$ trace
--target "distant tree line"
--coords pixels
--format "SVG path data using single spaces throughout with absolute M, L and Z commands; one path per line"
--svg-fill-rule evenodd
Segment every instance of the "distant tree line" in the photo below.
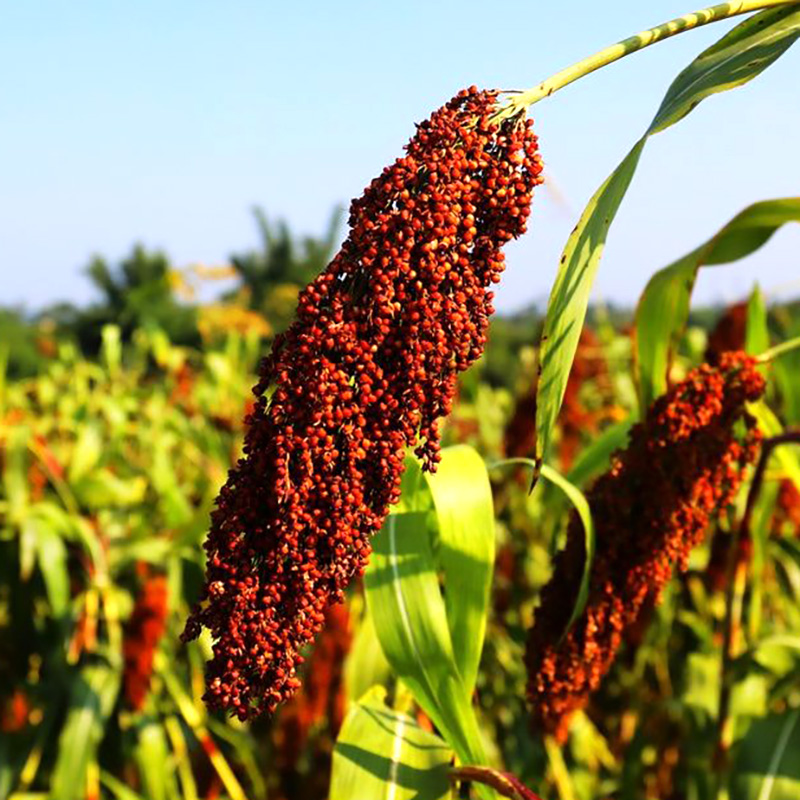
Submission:
M 175 267 L 164 252 L 136 244 L 129 255 L 115 266 L 102 256 L 95 256 L 84 271 L 97 291 L 98 299 L 82 307 L 65 301 L 31 314 L 20 308 L 0 308 L 0 358 L 7 361 L 6 369 L 10 377 L 22 377 L 36 372 L 43 358 L 49 355 L 55 341 L 72 340 L 86 356 L 94 356 L 99 352 L 103 327 L 110 323 L 118 325 L 124 343 L 141 327 L 159 327 L 174 344 L 195 347 L 201 344 L 197 304 L 180 300 L 175 291 Z M 315 277 L 331 259 L 336 245 L 342 217 L 341 209 L 334 209 L 323 235 L 297 237 L 285 221 L 272 222 L 261 208 L 255 208 L 254 214 L 259 234 L 259 247 L 231 255 L 230 265 L 235 287 L 222 295 L 221 301 L 249 309 L 265 317 L 273 334 L 285 328 L 291 320 L 299 289 Z

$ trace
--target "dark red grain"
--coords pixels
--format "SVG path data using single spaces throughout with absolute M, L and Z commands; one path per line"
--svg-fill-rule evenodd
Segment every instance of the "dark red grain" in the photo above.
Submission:
M 297 689 L 301 647 L 314 638 L 330 605 L 342 601 L 347 583 L 363 570 L 370 553 L 370 539 L 398 497 L 405 447 L 414 446 L 426 469 L 433 470 L 439 458 L 438 419 L 451 411 L 457 376 L 482 354 L 492 303 L 491 286 L 505 267 L 501 246 L 524 232 L 533 189 L 540 181 L 541 166 L 530 122 L 518 117 L 492 122 L 496 96 L 473 88 L 462 92 L 419 126 L 404 155 L 383 171 L 351 205 L 349 236 L 330 265 L 300 295 L 296 320 L 262 364 L 243 454 L 220 493 L 206 544 L 207 574 L 201 600 L 187 623 L 184 639 L 193 639 L 207 626 L 214 640 L 214 654 L 207 671 L 207 704 L 245 717 L 273 710 Z
M 615 455 L 610 468 L 587 493 L 596 526 L 596 553 L 592 563 L 589 598 L 582 615 L 563 636 L 583 570 L 585 548 L 581 522 L 574 516 L 569 523 L 566 547 L 556 557 L 553 576 L 544 589 L 528 641 L 526 659 L 529 673 L 528 694 L 535 728 L 564 740 L 571 714 L 583 707 L 610 668 L 627 630 L 633 626 L 646 600 L 659 597 L 675 566 L 685 571 L 690 551 L 701 541 L 708 526 L 733 499 L 743 479 L 746 468 L 756 457 L 760 436 L 744 406 L 762 395 L 765 384 L 752 359 L 741 353 L 722 354 L 718 367 L 700 366 L 651 406 L 645 421 L 633 428 L 628 449 Z

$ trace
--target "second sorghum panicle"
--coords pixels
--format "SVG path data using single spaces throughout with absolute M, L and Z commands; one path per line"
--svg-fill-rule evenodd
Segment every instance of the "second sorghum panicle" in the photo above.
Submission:
M 744 405 L 762 396 L 765 384 L 752 359 L 741 353 L 722 354 L 718 367 L 702 365 L 653 404 L 643 422 L 633 428 L 627 449 L 614 455 L 610 468 L 588 492 L 596 529 L 596 552 L 592 563 L 589 597 L 583 613 L 564 635 L 583 569 L 585 549 L 582 525 L 575 515 L 570 521 L 565 548 L 556 556 L 552 578 L 544 589 L 527 645 L 528 692 L 535 728 L 564 740 L 571 713 L 583 707 L 610 668 L 625 633 L 634 623 L 647 598 L 659 596 L 676 566 L 685 570 L 691 549 L 700 542 L 711 520 L 734 499 L 747 467 L 756 457 L 760 436 Z
M 124 668 L 123 677 L 124 695 L 129 707 L 134 710 L 140 711 L 150 690 L 155 653 L 166 628 L 168 608 L 168 588 L 166 575 L 151 572 L 144 564 L 140 564 L 139 570 L 143 581 L 136 599 L 132 613 L 124 628 L 123 645 Z
M 207 573 L 201 600 L 188 621 L 183 637 L 192 639 L 206 626 L 214 638 L 214 655 L 208 667 L 206 700 L 212 707 L 229 709 L 241 718 L 272 710 L 297 688 L 300 650 L 322 626 L 326 607 L 343 599 L 343 589 L 368 561 L 370 541 L 398 496 L 405 447 L 414 446 L 427 469 L 434 469 L 439 457 L 438 419 L 450 411 L 458 374 L 482 355 L 493 296 L 489 289 L 505 267 L 501 246 L 525 231 L 533 189 L 540 181 L 541 166 L 531 124 L 520 116 L 494 121 L 496 94 L 465 89 L 419 126 L 404 155 L 384 170 L 351 205 L 348 237 L 330 265 L 300 296 L 296 320 L 262 364 L 244 452 L 220 493 L 206 545 Z

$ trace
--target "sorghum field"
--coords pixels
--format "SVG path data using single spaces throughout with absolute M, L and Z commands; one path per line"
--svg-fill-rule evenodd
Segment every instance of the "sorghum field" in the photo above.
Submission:
M 700 270 L 732 270 L 785 225 L 800 222 L 800 197 L 758 198 L 684 257 L 654 272 L 635 309 L 588 303 L 607 237 L 650 137 L 682 122 L 706 97 L 756 81 L 800 37 L 800 7 L 795 1 L 725 3 L 629 38 L 523 92 L 463 88 L 419 124 L 406 147 L 318 237 L 303 240 L 258 212 L 263 248 L 235 256 L 223 269 L 176 270 L 161 254 L 138 247 L 116 268 L 97 258 L 88 269 L 103 301 L 35 318 L 0 310 L 0 798 L 156 800 L 426 800 L 506 797 L 521 800 L 797 800 L 800 796 L 800 301 L 758 285 L 730 307 L 700 307 L 691 298 Z M 493 292 L 505 268 L 504 246 L 534 226 L 548 164 L 531 115 L 545 115 L 558 89 L 663 38 L 752 11 L 676 76 L 647 131 L 587 204 L 563 251 L 546 308 L 493 318 Z M 221 278 L 235 288 L 203 303 L 194 294 Z

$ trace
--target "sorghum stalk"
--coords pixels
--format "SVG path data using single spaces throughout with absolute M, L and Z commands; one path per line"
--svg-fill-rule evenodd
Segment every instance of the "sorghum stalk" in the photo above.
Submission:
M 752 12 L 778 6 L 796 5 L 796 0 L 738 0 L 717 5 L 681 16 L 634 35 L 603 49 L 592 55 L 558 72 L 530 89 L 515 93 L 506 106 L 499 110 L 498 118 L 513 115 L 585 76 L 622 58 L 672 36 L 715 22 Z
M 634 625 L 646 600 L 659 597 L 675 566 L 685 570 L 691 549 L 700 542 L 710 522 L 732 501 L 757 450 L 760 436 L 744 405 L 761 397 L 765 385 L 753 359 L 740 352 L 723 355 L 717 368 L 703 364 L 653 404 L 644 421 L 632 429 L 627 449 L 616 454 L 609 469 L 587 493 L 596 528 L 596 552 L 592 563 L 588 601 L 581 615 L 565 633 L 584 565 L 584 535 L 579 517 L 571 518 L 565 548 L 556 556 L 552 578 L 542 591 L 542 597 L 528 640 L 526 659 L 529 672 L 528 694 L 535 726 L 563 741 L 571 714 L 584 706 L 609 669 L 626 632 Z
M 404 155 L 383 171 L 351 205 L 348 237 L 330 265 L 301 293 L 295 323 L 274 342 L 271 354 L 263 361 L 242 457 L 220 492 L 207 541 L 207 575 L 201 599 L 187 623 L 184 639 L 192 639 L 206 626 L 214 639 L 214 655 L 208 667 L 206 700 L 210 706 L 230 710 L 242 718 L 272 710 L 298 688 L 297 667 L 302 661 L 300 650 L 321 628 L 326 608 L 342 600 L 349 581 L 365 567 L 370 551 L 370 537 L 380 528 L 391 503 L 398 499 L 405 447 L 414 446 L 426 469 L 433 470 L 439 458 L 438 419 L 451 411 L 457 375 L 482 354 L 494 294 L 488 290 L 505 267 L 501 246 L 525 231 L 533 191 L 542 170 L 530 121 L 521 114 L 492 123 L 497 93 L 472 88 L 462 92 L 420 125 Z

